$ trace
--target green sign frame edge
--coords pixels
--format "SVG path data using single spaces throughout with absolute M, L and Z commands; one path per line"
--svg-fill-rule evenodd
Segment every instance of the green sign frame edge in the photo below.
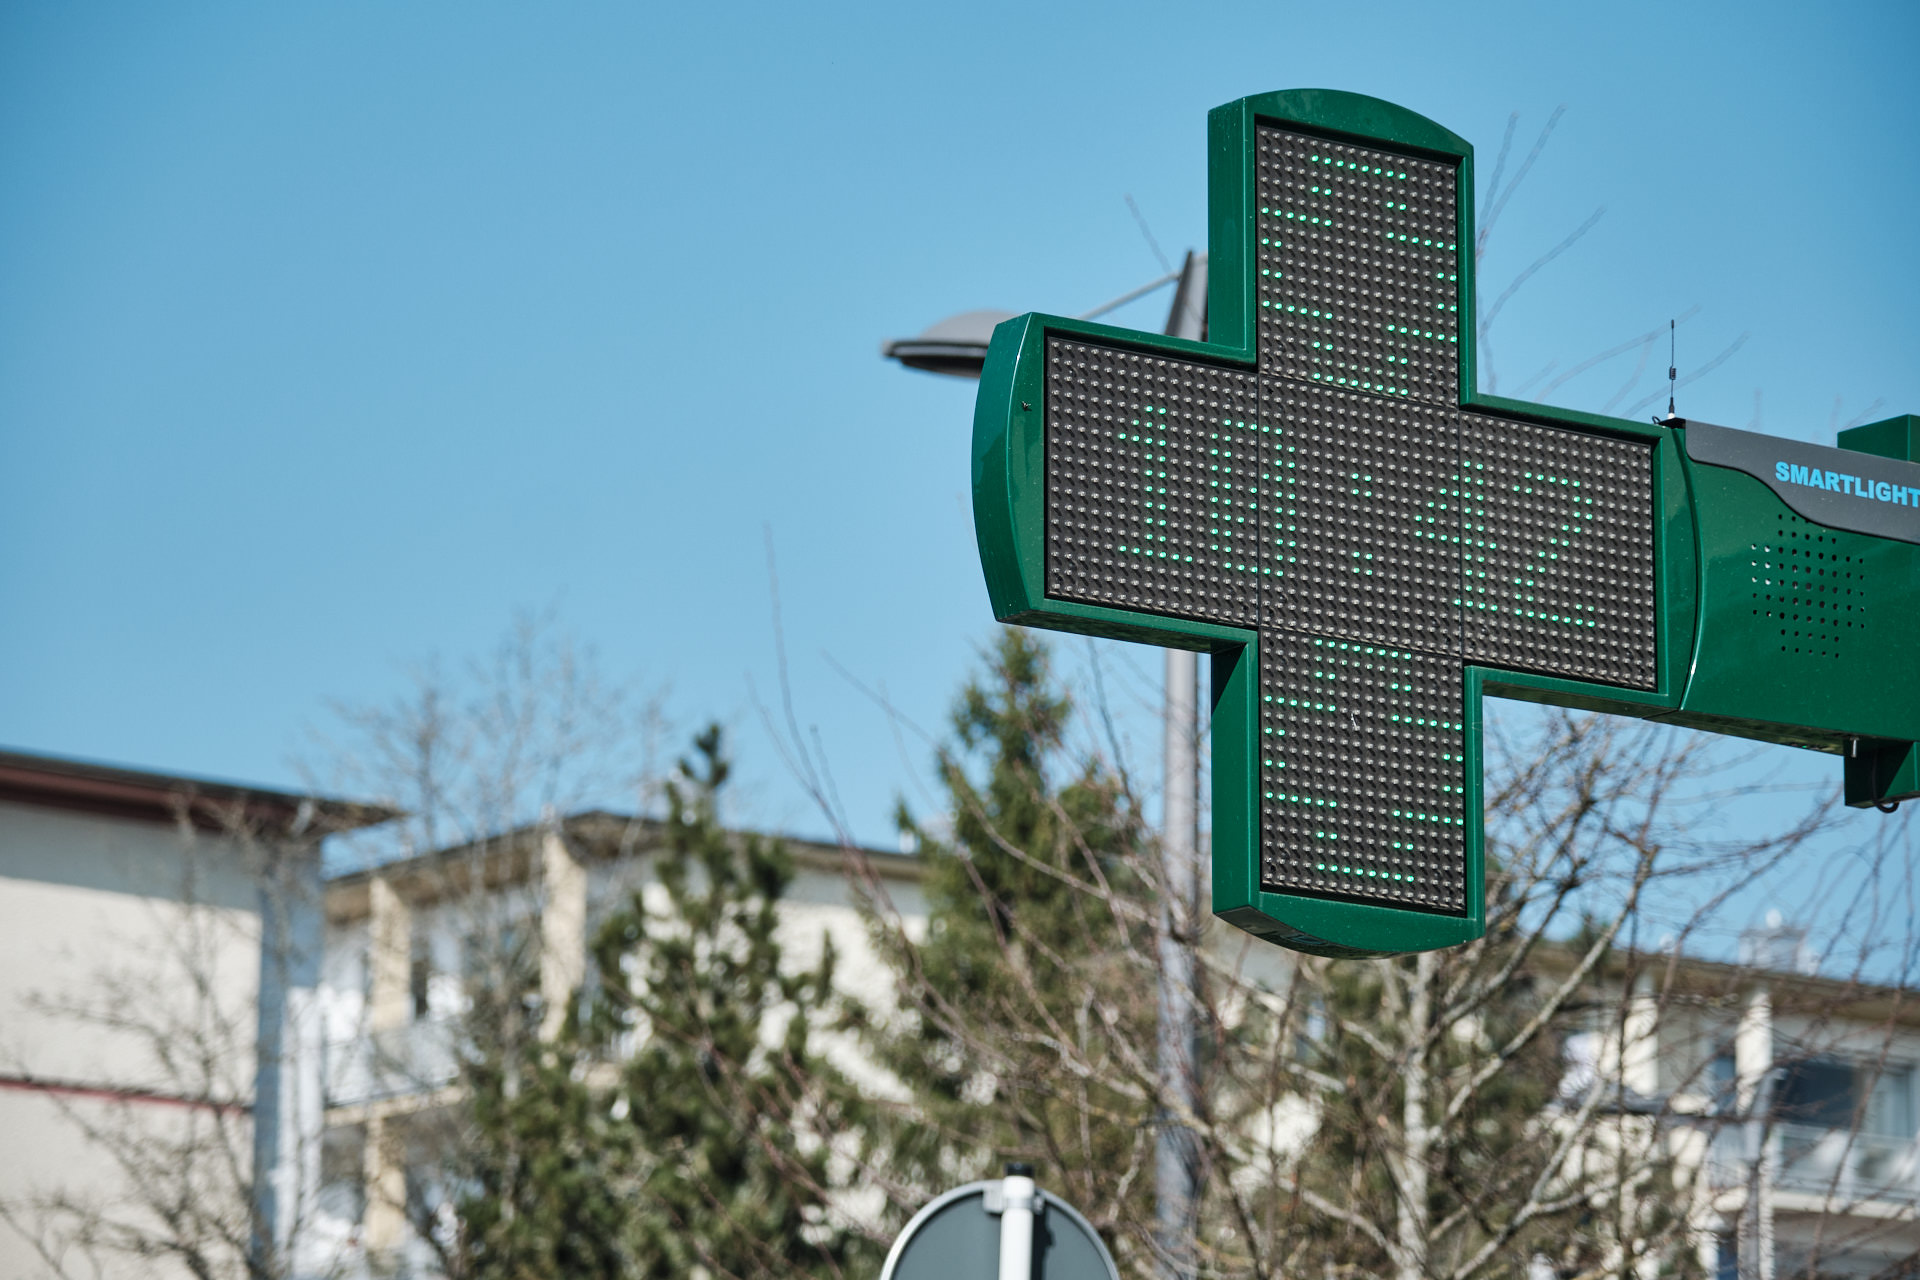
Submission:
M 1287 90 L 1238 99 L 1209 113 L 1209 338 L 1202 343 L 1035 312 L 1006 321 L 993 333 L 976 403 L 972 462 L 976 535 L 992 608 L 999 621 L 1210 653 L 1213 659 L 1213 913 L 1249 932 L 1300 950 L 1335 956 L 1399 954 L 1468 942 L 1485 932 L 1484 856 L 1469 859 L 1466 915 L 1455 916 L 1262 891 L 1258 885 L 1260 814 L 1252 764 L 1257 757 L 1259 636 L 1252 630 L 1190 620 L 1046 598 L 1044 575 L 1045 341 L 1057 335 L 1164 356 L 1253 370 L 1257 361 L 1252 264 L 1255 251 L 1253 129 L 1259 119 L 1366 145 L 1386 145 L 1457 162 L 1456 212 L 1461 314 L 1460 407 L 1502 417 L 1647 441 L 1653 448 L 1657 679 L 1653 690 L 1640 691 L 1530 673 L 1465 666 L 1468 849 L 1484 850 L 1481 697 L 1492 695 L 1644 718 L 1662 717 L 1678 710 L 1693 665 L 1701 571 L 1680 435 L 1666 427 L 1476 393 L 1473 324 L 1473 189 L 1471 145 L 1440 125 L 1394 103 L 1336 90 Z M 1351 941 L 1350 947 L 1327 944 L 1330 935 Z

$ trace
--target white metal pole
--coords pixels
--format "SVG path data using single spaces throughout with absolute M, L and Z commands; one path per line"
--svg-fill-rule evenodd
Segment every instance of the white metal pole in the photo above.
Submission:
M 1003 1202 L 1000 1219 L 998 1280 L 1031 1280 L 1037 1188 L 1033 1176 L 1010 1174 L 1003 1178 L 1001 1186 Z

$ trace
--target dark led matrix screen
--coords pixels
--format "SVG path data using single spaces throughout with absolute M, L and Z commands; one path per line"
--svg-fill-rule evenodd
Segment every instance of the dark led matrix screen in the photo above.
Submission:
M 1500 418 L 1459 408 L 1460 295 L 1452 166 L 1262 126 L 1257 134 L 1258 369 L 1219 367 L 1055 338 L 1047 340 L 1045 593 L 1053 598 L 1257 629 L 1259 640 L 1261 881 L 1266 890 L 1451 914 L 1466 913 L 1463 667 L 1470 663 L 1643 689 L 1655 686 L 1651 446 Z

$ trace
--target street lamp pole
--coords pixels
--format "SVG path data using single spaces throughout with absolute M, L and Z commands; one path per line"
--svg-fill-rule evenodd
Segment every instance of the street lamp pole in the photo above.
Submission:
M 1199 1114 L 1197 1063 L 1198 1014 L 1195 987 L 1195 950 L 1199 941 L 1201 882 L 1198 842 L 1198 657 L 1192 650 L 1168 648 L 1164 658 L 1162 893 L 1159 925 L 1157 995 L 1157 1066 L 1162 1103 L 1156 1131 L 1156 1229 L 1160 1275 L 1167 1280 L 1190 1280 L 1196 1269 L 1198 1143 L 1186 1120 Z M 1165 329 L 1168 336 L 1197 340 L 1205 336 L 1207 258 L 1188 252 Z
M 1196 1054 L 1199 1030 L 1195 955 L 1200 939 L 1203 887 L 1198 842 L 1198 666 L 1195 652 L 1168 648 L 1165 655 L 1163 722 L 1163 821 L 1156 991 L 1156 1065 L 1161 1102 L 1156 1115 L 1155 1179 L 1155 1246 L 1161 1280 L 1192 1280 L 1196 1272 L 1199 1148 L 1189 1120 L 1201 1110 Z M 960 377 L 980 377 L 992 328 L 1011 313 L 975 310 L 944 320 L 917 337 L 885 343 L 882 354 L 909 367 Z M 1189 251 L 1180 269 L 1082 315 L 1089 320 L 1168 283 L 1178 282 L 1164 333 L 1172 337 L 1201 340 L 1206 332 L 1207 258 Z

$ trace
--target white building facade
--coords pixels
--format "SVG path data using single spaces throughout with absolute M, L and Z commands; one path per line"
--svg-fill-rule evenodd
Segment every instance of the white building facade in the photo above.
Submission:
M 1667 1172 L 1639 1191 L 1680 1214 L 1694 1242 L 1701 1271 L 1720 1280 L 1773 1280 L 1777 1277 L 1860 1277 L 1920 1274 L 1920 1001 L 1902 987 L 1818 976 L 1799 930 L 1779 925 L 1777 920 L 1744 936 L 1741 963 L 1714 963 L 1654 954 L 1623 958 L 1619 968 L 1639 975 L 1600 983 L 1616 995 L 1593 1003 L 1618 1015 L 1617 1023 L 1569 1038 L 1571 1070 L 1561 1089 L 1568 1108 L 1597 1088 L 1631 1148 L 1658 1147 L 1668 1158 Z
M 665 832 L 656 821 L 590 811 L 497 838 L 334 878 L 327 884 L 327 938 L 322 980 L 325 1033 L 325 1128 L 320 1229 L 333 1244 L 345 1274 L 434 1274 L 431 1232 L 451 1225 L 436 1213 L 448 1189 L 436 1185 L 434 1149 L 447 1108 L 458 1102 L 458 1062 L 469 981 L 518 982 L 548 1034 L 557 1029 L 573 994 L 590 980 L 587 946 L 603 919 L 637 893 L 655 909 L 664 905 L 664 891 L 651 869 Z M 892 997 L 884 965 L 878 963 L 856 900 L 855 864 L 886 894 L 911 929 L 926 918 L 916 857 L 787 839 L 795 874 L 779 902 L 779 939 L 785 961 L 800 970 L 815 966 L 828 939 L 838 955 L 837 984 L 870 1007 L 884 1007 Z M 841 1066 L 881 1081 L 849 1043 L 825 1046 Z
M 164 1276 L 292 1257 L 319 1190 L 319 1005 L 321 845 L 326 835 L 390 818 L 385 810 L 253 787 L 14 752 L 0 752 L 0 1184 L 0 1276 Z
M 1568 1040 L 1570 1067 L 1617 1096 L 1610 1113 L 1670 1153 L 1669 1171 L 1638 1193 L 1667 1199 L 1685 1220 L 1702 1270 L 1721 1279 L 1908 1274 L 1920 1263 L 1920 1009 L 1902 989 L 1817 977 L 1792 954 L 1762 948 L 1741 965 L 1639 956 L 1641 972 L 1663 974 L 1658 994 L 1644 976 L 1623 1001 L 1618 976 L 1597 980 L 1595 1006 L 1620 1012 L 1621 1022 Z M 467 985 L 478 957 L 512 957 L 505 974 L 553 1026 L 588 974 L 586 946 L 606 912 L 637 892 L 659 904 L 651 859 L 663 834 L 655 824 L 619 815 L 588 812 L 489 842 L 337 878 L 328 884 L 324 975 L 326 1137 L 320 1225 L 348 1274 L 433 1274 L 433 1250 L 421 1233 L 434 1231 L 431 1136 L 436 1118 L 457 1102 L 457 1059 Z M 781 941 L 791 964 L 810 968 L 830 937 L 846 992 L 879 1009 L 893 998 L 856 901 L 856 884 L 879 885 L 909 923 L 926 920 L 915 857 L 790 841 L 797 873 L 781 904 Z M 1286 989 L 1287 953 L 1260 949 L 1258 986 Z M 849 1070 L 887 1085 L 845 1044 L 836 1055 Z M 1288 1122 L 1313 1125 L 1309 1107 Z

